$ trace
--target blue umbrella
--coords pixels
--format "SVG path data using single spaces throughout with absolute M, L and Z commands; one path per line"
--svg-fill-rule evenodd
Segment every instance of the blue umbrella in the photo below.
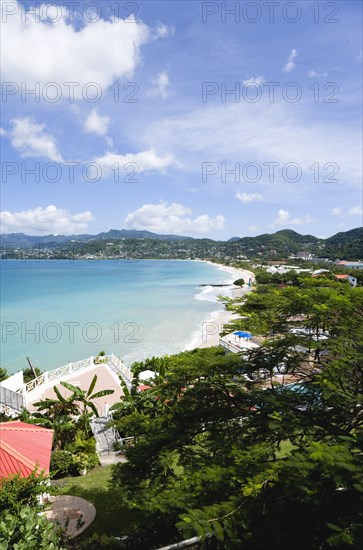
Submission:
M 251 338 L 252 336 L 252 334 L 245 332 L 241 331 L 237 331 L 232 334 L 239 336 L 240 338 L 244 337 L 242 338 Z

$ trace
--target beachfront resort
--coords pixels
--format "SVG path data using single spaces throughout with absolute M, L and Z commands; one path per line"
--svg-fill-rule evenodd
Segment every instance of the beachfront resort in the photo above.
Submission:
M 326 514 L 325 494 L 316 474 L 324 471 L 333 486 L 328 498 L 343 498 L 346 490 L 357 505 L 360 498 L 359 489 L 351 489 L 359 469 L 357 454 L 350 454 L 352 433 L 361 429 L 355 403 L 361 394 L 361 380 L 357 375 L 359 348 L 356 338 L 351 339 L 351 326 L 360 334 L 362 289 L 348 280 L 325 271 L 319 272 L 256 268 L 254 272 L 228 269 L 239 283 L 222 299 L 226 309 L 201 326 L 204 338 L 199 347 L 173 355 L 146 358 L 130 367 L 113 353 L 102 353 L 43 372 L 34 370 L 33 376 L 20 371 L 0 381 L 1 416 L 0 431 L 1 480 L 7 508 L 11 510 L 9 483 L 17 487 L 22 512 L 32 519 L 28 486 L 36 499 L 31 500 L 34 510 L 40 513 L 39 528 L 44 540 L 52 541 L 56 534 L 47 530 L 52 523 L 63 527 L 64 548 L 92 548 L 92 536 L 98 548 L 158 548 L 178 544 L 186 548 L 201 548 L 205 534 L 218 542 L 222 530 L 228 538 L 229 524 L 222 519 L 228 509 L 233 512 L 236 530 L 241 526 L 240 510 L 254 530 L 254 537 L 273 537 L 284 532 L 280 519 L 275 514 L 276 501 L 270 476 L 278 488 L 278 495 L 285 494 L 283 516 L 293 524 L 297 517 L 290 512 L 291 498 L 298 493 L 302 512 L 312 481 L 318 505 L 313 514 Z M 209 531 L 208 524 L 194 518 L 212 513 L 203 504 L 205 491 L 213 505 L 213 517 L 219 517 L 218 526 Z M 343 482 L 330 452 L 348 461 L 348 480 Z M 264 505 L 278 529 L 272 532 L 262 510 Z M 157 537 L 153 543 L 146 525 L 154 521 Z M 337 425 L 346 438 L 337 445 L 334 433 Z M 340 515 L 342 507 L 334 506 L 330 512 L 329 521 Z M 272 492 L 266 501 L 264 482 Z M 249 471 L 247 476 L 240 469 L 240 464 Z M 348 516 L 357 521 L 354 510 Z M 349 426 L 350 421 L 356 423 L 352 432 Z M 334 491 L 343 484 L 343 493 Z M 204 491 L 197 490 L 203 480 Z M 135 506 L 139 517 L 135 525 Z M 254 525 L 257 512 L 259 525 Z

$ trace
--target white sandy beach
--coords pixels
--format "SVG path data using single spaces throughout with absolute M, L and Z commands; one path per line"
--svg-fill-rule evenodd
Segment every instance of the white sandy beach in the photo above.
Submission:
M 196 334 L 191 345 L 186 349 L 192 349 L 196 347 L 201 348 L 205 348 L 219 345 L 219 339 L 224 325 L 229 323 L 234 318 L 236 318 L 235 314 L 229 311 L 223 310 L 215 312 L 211 318 L 206 321 L 202 322 L 199 334 Z M 252 272 L 214 263 L 210 261 L 201 260 L 211 265 L 219 267 L 221 271 L 231 274 L 231 287 L 225 287 L 232 298 L 236 298 L 245 294 L 252 289 L 246 285 L 242 288 L 234 287 L 232 283 L 236 280 L 242 278 L 247 281 L 251 278 L 253 283 L 255 279 Z M 224 288 L 222 286 L 220 294 L 223 295 Z

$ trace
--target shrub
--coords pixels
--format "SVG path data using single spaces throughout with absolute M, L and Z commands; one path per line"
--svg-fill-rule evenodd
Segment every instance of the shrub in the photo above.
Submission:
M 50 469 L 55 479 L 63 477 L 70 475 L 74 475 L 78 472 L 74 460 L 74 455 L 70 451 L 60 450 L 58 451 L 53 451 L 51 457 Z
M 124 444 L 120 441 L 114 441 L 112 445 L 114 451 L 120 451 L 124 449 Z
M 29 367 L 24 369 L 23 368 L 23 373 L 24 383 L 28 383 L 35 379 L 34 373 L 32 369 Z M 36 366 L 34 370 L 37 378 L 38 377 L 44 372 L 41 370 L 37 367 Z
M 44 550 L 59 550 L 59 536 L 54 527 L 46 518 L 40 515 L 37 510 L 29 507 L 24 507 L 18 513 L 14 514 L 7 511 L 0 514 L 0 548 L 4 549 L 31 550 L 29 549 Z
M 79 475 L 85 470 L 89 470 L 95 467 L 99 463 L 98 456 L 94 453 L 89 454 L 81 452 L 73 456 L 73 463 L 76 471 Z
M 70 451 L 74 454 L 81 452 L 88 454 L 95 454 L 96 450 L 96 443 L 94 437 L 86 438 L 85 439 L 83 431 L 78 430 L 76 434 L 75 438 L 73 442 L 67 445 L 66 450 Z
M 38 498 L 38 496 L 45 492 L 49 492 L 49 487 L 47 483 L 48 478 L 35 469 L 28 477 L 23 478 L 19 474 L 6 477 L 0 480 L 0 512 L 18 513 L 22 507 L 27 506 L 40 509 Z

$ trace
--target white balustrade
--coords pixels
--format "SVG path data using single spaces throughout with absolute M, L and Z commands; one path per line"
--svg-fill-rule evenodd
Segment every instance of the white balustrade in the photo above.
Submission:
M 74 363 L 73 362 L 59 368 L 45 372 L 38 377 L 26 384 L 25 389 L 26 392 L 31 392 L 43 384 L 63 378 L 71 374 L 93 366 L 97 366 L 94 360 L 94 356 Z M 130 384 L 132 377 L 131 371 L 125 366 L 119 358 L 112 354 L 104 357 L 105 362 L 99 364 L 108 364 L 111 368 L 113 367 L 122 374 L 126 382 Z

